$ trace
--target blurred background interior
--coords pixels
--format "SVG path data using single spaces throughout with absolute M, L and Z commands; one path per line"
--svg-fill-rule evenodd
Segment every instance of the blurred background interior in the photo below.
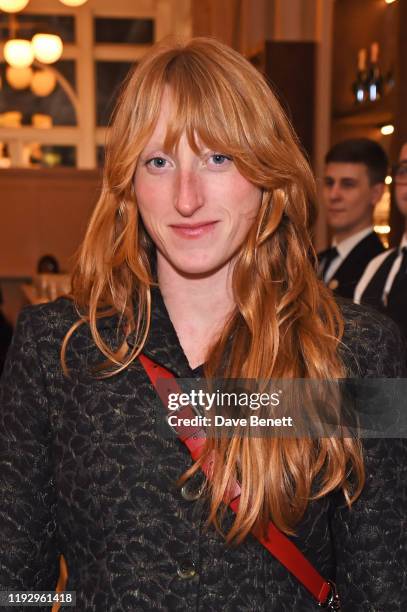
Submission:
M 169 35 L 212 35 L 233 46 L 269 77 L 292 121 L 318 178 L 323 175 L 324 155 L 332 144 L 349 137 L 367 136 L 383 145 L 392 163 L 396 161 L 401 144 L 407 140 L 407 44 L 407 0 L 214 0 L 0 0 L 0 282 L 3 316 L 13 325 L 23 304 L 42 302 L 69 290 L 69 270 L 98 195 L 109 118 L 122 79 L 151 44 Z M 393 222 L 390 176 L 387 190 L 375 211 L 375 229 L 386 243 L 397 241 L 403 228 Z M 314 231 L 317 250 L 325 247 L 329 237 L 322 209 Z

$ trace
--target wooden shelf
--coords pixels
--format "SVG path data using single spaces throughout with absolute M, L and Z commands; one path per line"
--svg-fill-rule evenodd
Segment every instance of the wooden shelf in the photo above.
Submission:
M 378 126 L 394 122 L 395 95 L 393 91 L 392 93 L 375 102 L 367 102 L 343 111 L 335 112 L 333 116 L 334 121 L 339 121 L 346 125 L 355 125 Z

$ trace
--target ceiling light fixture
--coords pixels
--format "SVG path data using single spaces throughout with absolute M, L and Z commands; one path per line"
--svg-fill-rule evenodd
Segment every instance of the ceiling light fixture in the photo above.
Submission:
M 9 65 L 6 69 L 6 78 L 9 84 L 16 89 L 21 89 L 30 86 L 33 93 L 39 96 L 49 95 L 55 89 L 56 83 L 60 85 L 72 104 L 76 115 L 79 116 L 79 104 L 77 95 L 70 83 L 55 67 L 45 68 L 44 64 L 52 64 L 61 58 L 63 51 L 63 42 L 61 37 L 52 34 L 40 33 L 34 35 L 31 41 L 18 37 L 17 32 L 22 29 L 29 29 L 38 28 L 40 24 L 25 22 L 21 25 L 18 21 L 17 13 L 25 8 L 30 0 L 0 0 L 0 9 L 9 13 L 8 20 L 8 26 L 9 36 L 4 45 L 4 58 Z M 78 7 L 85 4 L 87 0 L 60 0 L 65 6 Z M 30 69 L 31 64 L 34 64 L 35 71 Z
M 29 23 L 19 24 L 16 15 L 10 13 L 8 26 L 9 32 L 9 37 L 4 46 L 4 56 L 7 63 L 12 66 L 17 67 L 29 67 L 35 59 L 44 64 L 50 64 L 57 61 L 61 58 L 63 50 L 63 43 L 61 37 L 57 35 L 41 32 L 34 35 L 30 41 L 18 36 L 18 30 L 31 29 L 37 25 L 34 23 Z
M 50 34 L 40 34 L 33 35 L 32 41 L 31 41 L 35 58 L 42 63 L 50 64 L 59 60 L 62 54 L 63 48 L 62 40 L 59 36 Z
M 390 124 L 386 124 L 388 125 L 383 125 L 380 129 L 382 135 L 390 135 L 394 133 L 394 125 Z
M 0 9 L 6 12 L 11 13 L 16 13 L 22 11 L 28 4 L 30 0 L 0 0 Z M 79 7 L 87 2 L 87 0 L 60 0 L 64 5 L 72 7 Z
M 11 87 L 17 90 L 21 90 L 26 89 L 30 85 L 33 75 L 33 71 L 31 67 L 23 67 L 7 66 L 6 71 L 6 78 Z
M 390 233 L 390 229 L 391 229 L 389 225 L 375 225 L 374 227 L 374 231 L 377 233 L 382 234 L 386 234 Z
M 72 7 L 78 7 L 84 4 L 88 0 L 60 0 L 64 5 Z
M 55 88 L 56 84 L 56 77 L 54 73 L 49 69 L 43 69 L 35 72 L 32 79 L 31 84 L 31 89 L 34 94 L 40 97 L 44 97 L 50 95 Z
M 31 65 L 34 59 L 34 52 L 30 41 L 21 39 L 11 39 L 6 42 L 4 46 L 4 56 L 8 64 L 15 67 L 27 67 Z
M 29 0 L 0 0 L 0 9 L 6 12 L 11 13 L 15 13 L 20 11 L 24 9 L 28 4 Z

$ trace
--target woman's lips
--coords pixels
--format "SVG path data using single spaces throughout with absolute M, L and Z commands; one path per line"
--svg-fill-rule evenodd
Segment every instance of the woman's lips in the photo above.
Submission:
M 185 238 L 199 238 L 211 232 L 214 228 L 218 221 L 211 221 L 207 222 L 192 224 L 174 224 L 170 226 L 178 236 Z
M 328 212 L 331 213 L 335 214 L 336 213 L 346 212 L 346 209 L 344 208 L 335 208 L 331 207 L 333 208 L 328 208 Z

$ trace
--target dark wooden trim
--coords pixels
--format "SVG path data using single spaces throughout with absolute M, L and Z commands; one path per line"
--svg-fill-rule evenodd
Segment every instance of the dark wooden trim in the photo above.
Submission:
M 315 68 L 316 46 L 315 42 L 285 41 L 266 41 L 266 60 L 265 64 L 266 74 L 284 108 L 292 122 L 302 144 L 310 159 L 312 159 L 314 144 L 314 120 L 315 98 Z

